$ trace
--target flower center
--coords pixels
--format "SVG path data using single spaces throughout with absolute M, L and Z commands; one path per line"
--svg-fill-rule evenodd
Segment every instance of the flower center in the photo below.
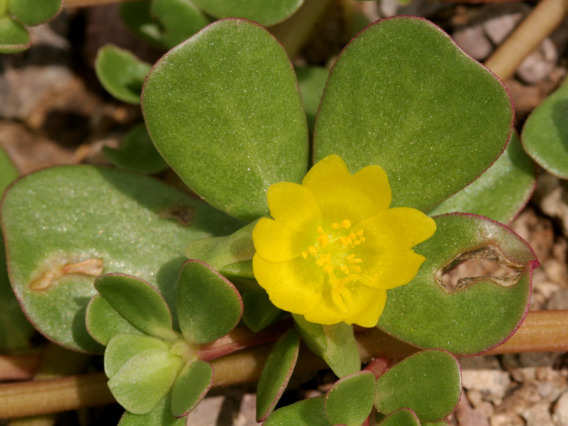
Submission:
M 364 230 L 355 232 L 351 230 L 352 225 L 350 220 L 345 219 L 331 225 L 331 229 L 327 231 L 319 225 L 317 229 L 318 235 L 314 244 L 308 247 L 302 254 L 303 259 L 312 258 L 316 264 L 322 268 L 328 279 L 331 289 L 332 300 L 341 310 L 346 310 L 352 299 L 351 292 L 345 285 L 358 279 L 362 269 L 362 259 L 357 256 L 355 249 L 365 242 Z

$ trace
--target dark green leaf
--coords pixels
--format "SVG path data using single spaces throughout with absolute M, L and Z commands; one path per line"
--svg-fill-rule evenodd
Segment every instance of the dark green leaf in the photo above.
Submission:
M 297 426 L 329 426 L 333 425 L 326 418 L 324 407 L 324 397 L 320 396 L 295 403 L 277 410 L 264 422 L 264 426 L 288 426 L 292 425 Z
M 91 300 L 87 306 L 86 313 L 86 325 L 89 333 L 96 341 L 104 346 L 115 336 L 122 333 L 135 334 L 143 334 L 140 330 L 135 327 L 115 310 L 104 298 L 97 294 Z
M 333 153 L 343 157 L 352 173 L 370 164 L 378 164 L 387 172 L 392 189 L 393 205 L 429 209 L 470 183 L 493 163 L 504 148 L 510 133 L 513 111 L 510 99 L 503 85 L 486 69 L 462 52 L 445 33 L 426 20 L 408 17 L 399 17 L 380 21 L 366 28 L 346 47 L 332 69 L 320 107 L 315 130 L 314 156 L 316 162 Z
M 308 123 L 310 134 L 313 132 L 318 107 L 320 103 L 329 73 L 328 69 L 324 67 L 310 66 L 296 68 L 296 72 L 298 80 L 298 84 L 301 92 Z
M 265 26 L 273 25 L 284 20 L 294 13 L 302 4 L 304 0 L 233 0 L 229 1 L 223 0 L 191 0 L 207 13 L 218 18 L 236 17 L 248 19 L 259 23 Z
M 192 362 L 187 363 L 180 373 L 173 386 L 172 391 L 172 402 L 171 406 L 172 414 L 176 417 L 181 417 L 185 416 L 195 408 L 211 387 L 213 380 L 213 372 L 212 367 L 206 362 L 197 360 Z
M 247 279 L 237 278 L 231 280 L 235 285 L 242 297 L 244 307 L 243 312 L 243 322 L 252 332 L 257 332 L 271 325 L 281 316 L 283 312 L 274 306 L 270 301 L 267 293 L 256 281 Z
M 7 54 L 17 53 L 26 50 L 30 45 L 30 37 L 26 28 L 20 23 L 7 16 L 0 17 L 0 53 Z
M 7 186 L 18 177 L 18 172 L 16 168 L 6 153 L 5 153 L 0 146 L 0 198 Z
M 402 408 L 409 408 L 414 411 L 421 421 L 438 421 L 450 414 L 454 409 L 459 401 L 461 393 L 461 385 L 460 368 L 456 358 L 448 352 L 437 350 L 431 350 L 412 355 L 390 369 L 378 379 L 376 385 L 375 407 L 380 413 L 389 414 Z
M 38 4 L 38 0 L 9 0 L 9 9 L 13 16 L 26 25 L 31 26 L 38 25 L 55 17 L 62 9 L 63 0 L 41 0 L 41 4 Z
M 157 149 L 168 163 L 189 187 L 213 205 L 236 217 L 252 220 L 268 213 L 266 191 L 271 184 L 283 181 L 300 182 L 307 170 L 308 142 L 306 121 L 293 70 L 283 48 L 265 29 L 251 22 L 228 18 L 210 25 L 198 34 L 169 52 L 155 65 L 144 86 L 142 104 L 148 130 Z
M 361 372 L 350 376 L 345 377 L 334 384 L 334 385 L 327 393 L 325 399 L 325 409 L 328 418 L 332 424 L 343 424 L 349 426 L 360 426 L 370 414 L 373 407 L 373 403 L 375 394 L 375 378 L 372 372 Z

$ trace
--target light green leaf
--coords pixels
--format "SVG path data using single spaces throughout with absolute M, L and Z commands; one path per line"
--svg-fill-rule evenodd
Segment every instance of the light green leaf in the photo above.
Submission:
M 370 414 L 373 407 L 373 403 L 375 394 L 375 378 L 373 373 L 364 371 L 359 373 L 345 377 L 334 384 L 334 385 L 327 393 L 325 397 L 325 408 L 327 416 L 332 424 L 343 424 L 349 426 L 360 426 Z
M 184 336 L 189 342 L 202 344 L 210 342 L 226 335 L 237 325 L 241 318 L 243 307 L 241 298 L 235 287 L 226 279 L 212 268 L 201 261 L 190 260 L 185 262 L 179 275 L 177 291 L 177 302 L 179 325 Z
M 115 399 L 127 410 L 135 414 L 145 414 L 151 412 L 158 403 L 167 395 L 179 372 L 183 365 L 182 359 L 163 350 L 157 349 L 139 353 L 130 359 L 108 382 L 108 386 Z
M 196 35 L 169 52 L 155 65 L 145 84 L 142 96 L 142 105 L 149 134 L 161 155 L 188 186 L 214 206 L 235 216 L 249 221 L 268 214 L 266 191 L 271 184 L 283 181 L 300 182 L 307 170 L 308 144 L 306 121 L 293 70 L 283 48 L 265 29 L 251 22 L 228 18 L 210 25 Z
M 245 18 L 259 23 L 265 26 L 273 25 L 284 20 L 294 13 L 302 4 L 304 0 L 233 0 L 229 1 L 221 0 L 191 0 L 198 6 L 207 13 L 218 18 L 236 17 L 241 18 Z
M 118 426 L 186 426 L 187 418 L 175 418 L 171 413 L 171 400 L 170 396 L 166 396 L 163 400 L 158 403 L 149 413 L 140 415 L 131 413 L 127 411 L 123 414 Z
M 568 107 L 568 85 L 564 85 L 541 103 L 530 115 L 524 125 L 521 136 L 523 145 L 527 153 L 542 167 L 554 175 L 564 179 L 568 179 L 568 124 L 566 119 Z
M 196 2 L 185 0 L 154 0 L 151 2 L 150 13 L 160 24 L 161 32 L 160 43 L 167 48 L 171 48 L 185 40 L 197 32 L 210 22 L 205 16 L 194 4 Z
M 25 50 L 29 47 L 31 42 L 29 34 L 26 28 L 20 23 L 7 16 L 2 16 L 0 19 L 0 53 L 5 54 L 17 53 Z
M 534 253 L 523 240 L 503 225 L 475 215 L 451 214 L 436 217 L 437 230 L 433 237 L 416 247 L 415 251 L 425 256 L 426 260 L 411 283 L 389 291 L 385 309 L 377 326 L 398 339 L 423 348 L 443 348 L 460 355 L 470 355 L 484 351 L 506 340 L 517 328 L 525 316 L 530 297 L 532 269 L 539 265 Z M 467 259 L 487 260 L 509 267 L 509 275 L 504 277 L 464 277 L 456 289 L 446 289 L 441 280 L 442 275 Z
M 197 360 L 192 362 L 187 363 L 180 373 L 173 386 L 172 391 L 172 401 L 171 406 L 172 414 L 176 417 L 181 417 L 185 416 L 195 408 L 206 394 L 212 385 L 213 379 L 213 368 L 206 362 Z
M 402 408 L 393 412 L 384 418 L 379 424 L 381 426 L 421 426 L 421 422 L 414 412 L 410 409 L 406 408 Z
M 91 300 L 87 306 L 86 313 L 86 324 L 88 332 L 97 342 L 105 347 L 113 337 L 119 334 L 125 333 L 130 334 L 143 334 L 140 330 L 135 327 L 115 310 L 100 294 L 96 294 Z
M 334 325 L 324 325 L 312 323 L 305 320 L 303 316 L 293 314 L 297 330 L 310 350 L 322 358 L 336 375 L 341 378 L 355 373 L 360 371 L 360 360 L 356 342 L 354 336 L 352 326 L 342 323 Z
M 140 60 L 129 51 L 117 47 L 113 45 L 104 45 L 98 52 L 95 61 L 95 71 L 100 82 L 107 91 L 116 98 L 125 102 L 136 104 L 140 104 L 140 96 L 145 77 L 150 71 L 151 65 Z
M 62 11 L 63 0 L 42 0 L 40 5 L 37 0 L 9 0 L 9 9 L 13 16 L 26 25 L 31 26 L 35 26 L 52 19 Z
M 264 423 L 265 426 L 288 426 L 292 425 L 297 426 L 329 426 L 333 425 L 326 418 L 324 407 L 324 396 L 304 400 L 276 410 Z
M 135 277 L 123 274 L 112 273 L 99 276 L 95 281 L 94 286 L 104 299 L 122 316 L 134 326 L 147 334 L 167 340 L 175 340 L 177 335 L 172 329 L 172 316 L 167 304 L 161 295 L 148 283 Z
M 89 336 L 86 329 L 84 312 L 89 301 L 96 293 L 93 283 L 95 277 L 103 273 L 116 272 L 132 274 L 156 286 L 174 313 L 175 307 L 175 286 L 179 270 L 184 260 L 184 247 L 192 240 L 231 233 L 243 225 L 213 209 L 196 199 L 146 176 L 110 169 L 101 169 L 89 166 L 71 166 L 43 170 L 24 177 L 7 191 L 0 215 L 6 239 L 6 248 L 11 281 L 15 291 L 32 323 L 52 340 L 71 348 L 90 351 L 102 351 L 102 347 Z
M 523 150 L 516 132 L 513 132 L 510 143 L 501 157 L 483 174 L 471 184 L 440 204 L 430 211 L 428 215 L 438 215 L 453 212 L 473 213 L 484 216 L 499 222 L 506 223 L 510 222 L 529 199 L 534 189 L 536 181 L 536 172 L 535 165 Z
M 448 352 L 437 350 L 431 350 L 412 355 L 390 369 L 377 380 L 376 384 L 375 407 L 380 413 L 389 414 L 402 408 L 408 408 L 414 411 L 421 421 L 438 421 L 450 414 L 454 409 L 459 401 L 461 393 L 461 383 L 460 368 L 456 358 Z
M 273 347 L 263 368 L 261 376 L 258 383 L 257 390 L 256 417 L 257 422 L 262 422 L 268 417 L 276 405 L 283 393 L 289 381 L 298 358 L 300 343 L 299 337 L 295 330 L 290 329 L 280 337 Z
M 491 165 L 503 150 L 510 133 L 513 114 L 511 101 L 503 85 L 486 69 L 462 52 L 445 33 L 426 20 L 412 17 L 395 17 L 372 24 L 363 31 L 345 48 L 332 69 L 320 107 L 316 124 L 314 146 L 314 160 L 318 161 L 332 153 L 343 157 L 352 173 L 370 164 L 378 164 L 387 172 L 392 189 L 393 206 L 405 206 L 428 210 L 472 181 Z

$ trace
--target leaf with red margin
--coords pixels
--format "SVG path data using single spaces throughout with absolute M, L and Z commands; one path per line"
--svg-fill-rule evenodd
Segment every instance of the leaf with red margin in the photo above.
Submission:
M 411 283 L 389 291 L 386 306 L 378 324 L 379 328 L 401 340 L 423 348 L 444 348 L 456 354 L 467 355 L 480 353 L 505 342 L 520 325 L 526 314 L 530 299 L 532 270 L 539 265 L 536 255 L 525 241 L 505 226 L 481 216 L 454 213 L 436 217 L 437 230 L 433 237 L 416 247 L 416 252 L 425 256 L 426 260 Z M 508 267 L 513 274 L 507 277 L 472 277 L 464 279 L 460 288 L 448 291 L 442 283 L 442 275 L 467 259 L 488 260 Z

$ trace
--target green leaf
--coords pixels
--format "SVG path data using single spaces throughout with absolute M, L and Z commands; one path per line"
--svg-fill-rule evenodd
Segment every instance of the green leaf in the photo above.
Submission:
M 360 426 L 370 414 L 373 407 L 373 403 L 375 394 L 375 378 L 373 373 L 364 371 L 343 378 L 334 384 L 334 385 L 327 393 L 325 397 L 325 408 L 327 416 L 332 424 L 343 424 L 349 426 Z
M 206 362 L 197 360 L 192 362 L 187 363 L 180 373 L 173 386 L 172 391 L 172 402 L 171 406 L 172 414 L 176 417 L 181 417 L 185 416 L 195 408 L 206 394 L 212 385 L 213 379 L 213 368 Z
M 523 150 L 516 132 L 513 132 L 510 143 L 504 153 L 489 169 L 470 185 L 460 191 L 434 208 L 429 214 L 436 215 L 453 212 L 464 212 L 482 215 L 499 222 L 506 223 L 511 221 L 519 211 L 526 204 L 534 189 L 536 181 L 536 172 L 535 165 Z
M 207 13 L 218 18 L 236 17 L 241 18 L 245 18 L 265 26 L 270 26 L 275 24 L 284 20 L 294 13 L 302 4 L 304 0 L 233 0 L 229 1 L 223 0 L 191 0 L 198 6 Z
M 244 279 L 253 280 L 255 279 L 252 267 L 252 259 L 247 261 L 241 261 L 229 264 L 224 266 L 219 269 L 219 272 L 231 280 L 235 278 L 239 279 L 244 278 Z
M 131 334 L 119 334 L 111 339 L 105 351 L 104 358 L 104 370 L 106 375 L 109 379 L 115 376 L 126 363 L 132 358 L 140 353 L 150 351 L 160 350 L 166 352 L 170 350 L 170 345 L 160 339 L 151 336 Z
M 29 47 L 31 42 L 29 34 L 26 28 L 20 23 L 7 16 L 0 17 L 0 53 L 7 54 L 17 53 L 25 50 Z
M 381 426 L 420 426 L 421 424 L 419 419 L 413 411 L 407 408 L 403 408 L 393 412 L 384 418 L 379 424 Z
M 341 378 L 355 373 L 360 371 L 360 360 L 356 342 L 354 336 L 352 326 L 342 323 L 334 325 L 324 325 L 312 323 L 305 320 L 303 316 L 293 314 L 296 327 L 301 336 L 310 350 L 323 359 L 337 376 Z
M 297 361 L 299 352 L 300 342 L 299 336 L 295 330 L 290 329 L 280 337 L 273 347 L 263 368 L 261 376 L 258 383 L 257 390 L 256 417 L 257 422 L 262 422 L 268 417 L 281 397 L 289 381 Z
M 101 296 L 97 293 L 91 300 L 87 306 L 86 313 L 86 324 L 88 332 L 97 342 L 105 347 L 113 337 L 119 334 L 125 333 L 132 334 L 143 334 L 140 330 L 135 327 L 121 315 Z
M 431 350 L 412 355 L 390 369 L 377 380 L 376 385 L 375 407 L 380 413 L 388 414 L 402 408 L 409 408 L 414 411 L 421 421 L 438 421 L 450 414 L 454 409 L 459 401 L 461 393 L 461 383 L 460 368 L 456 358 L 448 352 L 437 350 Z
M 116 311 L 138 329 L 153 336 L 168 340 L 175 340 L 177 335 L 172 329 L 172 316 L 167 304 L 161 295 L 147 282 L 129 275 L 113 273 L 100 276 L 95 280 L 94 286 L 101 295 Z
M 26 25 L 31 26 L 35 26 L 52 19 L 62 11 L 63 0 L 41 0 L 41 5 L 39 5 L 37 0 L 9 0 L 9 9 L 13 16 Z
M 187 418 L 175 418 L 171 413 L 171 398 L 167 396 L 163 400 L 158 403 L 149 413 L 140 415 L 131 413 L 127 411 L 122 415 L 119 425 L 120 426 L 186 426 Z
M 157 349 L 139 353 L 130 359 L 108 382 L 108 386 L 115 399 L 127 410 L 135 414 L 147 414 L 167 395 L 179 372 L 183 365 L 182 359 L 163 350 Z
M 476 354 L 497 345 L 507 339 L 517 328 L 525 316 L 530 297 L 532 269 L 539 265 L 534 253 L 523 240 L 503 225 L 475 215 L 451 214 L 436 217 L 437 230 L 433 237 L 416 247 L 415 251 L 425 256 L 426 260 L 411 283 L 389 291 L 385 309 L 377 326 L 396 338 L 423 348 L 443 348 L 460 355 Z M 508 267 L 510 274 L 505 277 L 467 277 L 460 282 L 456 290 L 446 289 L 441 280 L 442 275 L 467 259 L 487 260 Z
M 345 48 L 332 69 L 320 107 L 315 130 L 314 156 L 316 162 L 333 153 L 343 157 L 352 173 L 370 164 L 378 164 L 387 172 L 392 189 L 393 206 L 407 206 L 425 210 L 430 209 L 471 182 L 492 164 L 502 151 L 510 134 L 513 112 L 511 101 L 503 85 L 486 69 L 462 52 L 445 33 L 426 20 L 412 17 L 398 17 L 373 23 L 363 31 Z
M 84 312 L 89 301 L 96 293 L 93 283 L 95 277 L 102 273 L 117 272 L 132 274 L 156 286 L 167 301 L 173 314 L 175 309 L 175 287 L 178 274 L 184 259 L 184 249 L 188 242 L 210 236 L 227 235 L 243 225 L 218 212 L 196 199 L 149 177 L 112 169 L 101 169 L 89 166 L 71 166 L 43 170 L 24 177 L 7 191 L 0 215 L 4 231 L 10 276 L 15 292 L 28 316 L 36 328 L 53 340 L 67 347 L 89 351 L 102 351 L 102 347 L 89 336 L 86 329 Z
M 179 325 L 184 336 L 189 342 L 202 344 L 210 342 L 226 335 L 237 325 L 241 318 L 243 307 L 241 298 L 235 287 L 226 279 L 212 268 L 201 261 L 189 260 L 183 266 L 179 276 L 177 291 L 177 301 Z
M 324 407 L 324 396 L 304 400 L 276 410 L 264 423 L 265 426 L 288 426 L 292 425 L 297 426 L 329 426 L 333 425 L 326 418 Z
M 529 116 L 524 125 L 521 136 L 523 145 L 527 153 L 542 167 L 554 175 L 564 179 L 568 179 L 568 152 L 566 148 L 568 144 L 568 126 L 566 118 L 566 113 L 568 102 L 568 85 L 564 85 L 542 102 Z
M 283 312 L 272 304 L 269 299 L 267 292 L 253 280 L 239 278 L 231 279 L 234 284 L 241 295 L 243 302 L 243 322 L 252 332 L 257 332 L 271 325 L 279 319 Z
M 6 153 L 5 153 L 0 146 L 0 198 L 7 186 L 18 177 L 18 172 L 16 168 Z
M 266 191 L 271 184 L 283 181 L 300 182 L 307 170 L 308 139 L 305 115 L 297 88 L 295 75 L 283 48 L 265 29 L 251 22 L 234 19 L 227 19 L 212 24 L 165 55 L 154 67 L 146 81 L 142 96 L 142 105 L 149 134 L 161 155 L 188 186 L 214 206 L 235 216 L 249 221 L 268 214 Z
M 195 259 L 203 261 L 215 269 L 219 270 L 224 266 L 243 261 L 251 260 L 255 252 L 255 249 L 252 238 L 252 231 L 256 224 L 256 221 L 247 225 L 228 236 L 212 238 L 208 238 L 191 242 L 186 249 L 186 256 L 191 259 Z
M 108 146 L 103 146 L 103 152 L 107 159 L 115 165 L 124 169 L 136 172 L 151 174 L 157 173 L 166 170 L 168 166 L 156 150 L 147 132 L 144 123 L 137 125 L 130 130 L 123 139 L 119 148 L 112 148 Z
M 313 132 L 317 111 L 322 97 L 329 71 L 326 67 L 310 66 L 296 68 L 299 88 L 302 95 L 303 102 L 307 118 L 308 126 L 311 134 Z
M 140 104 L 140 96 L 145 77 L 150 71 L 151 65 L 140 60 L 129 51 L 117 47 L 113 45 L 106 45 L 99 49 L 95 61 L 95 71 L 100 82 L 107 91 L 116 98 L 125 102 L 136 104 Z

